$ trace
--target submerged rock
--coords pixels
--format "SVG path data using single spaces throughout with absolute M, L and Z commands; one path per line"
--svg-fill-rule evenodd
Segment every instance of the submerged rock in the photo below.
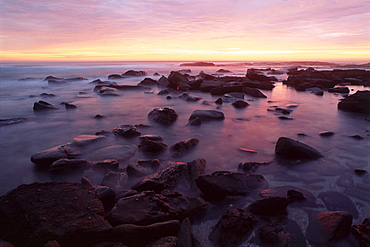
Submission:
M 39 102 L 35 102 L 33 108 L 34 111 L 47 110 L 53 109 L 57 109 L 58 108 L 54 105 L 44 101 L 37 101 Z
M 187 152 L 195 147 L 199 142 L 199 140 L 195 138 L 191 138 L 191 139 L 185 141 L 181 141 L 174 144 L 170 147 L 170 151 L 172 152 L 172 156 L 175 157 L 179 157 L 183 155 Z
M 27 120 L 27 118 L 12 118 L 8 119 L 0 119 L 0 126 L 10 125 L 20 123 L 26 122 Z
M 177 120 L 178 116 L 177 112 L 175 110 L 168 108 L 164 107 L 166 108 L 156 108 L 149 112 L 148 117 L 150 119 L 159 123 L 164 124 L 170 124 Z
M 275 154 L 280 157 L 289 160 L 306 160 L 315 159 L 319 158 L 323 156 L 320 152 L 313 148 L 305 144 L 286 137 L 280 137 L 277 142 L 275 148 Z
M 124 186 L 126 185 L 128 177 L 127 174 L 126 174 L 122 172 L 109 171 L 104 177 L 102 181 L 101 185 L 110 187 L 111 188 L 116 192 L 124 190 Z
M 248 206 L 246 210 L 254 214 L 259 215 L 275 215 L 284 213 L 289 203 L 289 201 L 287 197 L 282 197 L 277 196 L 273 197 L 269 197 L 257 200 L 252 203 Z
M 154 141 L 146 139 L 144 139 L 139 146 L 141 150 L 141 151 L 146 152 L 154 153 L 157 152 L 161 152 L 167 149 L 168 145 L 160 141 Z
M 105 233 L 111 229 L 110 225 L 103 217 L 104 209 L 102 204 L 93 188 L 78 183 L 60 182 L 54 182 L 40 183 L 36 182 L 28 185 L 22 185 L 0 198 L 0 237 L 18 246 L 42 246 L 52 239 L 57 241 L 63 246 L 90 246 L 101 241 Z
M 359 239 L 361 246 L 370 246 L 370 218 L 365 218 L 362 223 L 362 224 L 353 225 L 351 229 L 355 236 Z
M 318 196 L 324 203 L 327 209 L 331 211 L 344 211 L 350 213 L 354 218 L 358 218 L 359 213 L 356 207 L 356 206 L 351 199 L 347 196 L 339 192 L 335 191 L 326 191 L 328 192 L 323 192 L 318 195 Z
M 221 120 L 225 119 L 224 113 L 219 111 L 213 110 L 195 110 L 191 115 L 189 118 L 189 121 L 193 120 L 197 118 L 201 120 L 201 121 L 206 120 Z
M 60 159 L 54 162 L 49 166 L 49 170 L 54 171 L 75 170 L 76 169 L 84 169 L 91 165 L 91 162 L 81 159 L 66 159 L 62 158 L 64 159 Z
M 227 211 L 221 218 L 217 223 L 209 236 L 209 238 L 212 242 L 218 246 L 223 247 L 236 247 L 240 245 L 244 241 L 248 238 L 256 226 L 258 221 L 256 220 L 252 214 L 244 212 L 243 210 L 234 208 Z
M 141 133 L 137 128 L 137 127 L 130 125 L 126 125 L 122 126 L 114 128 L 112 132 L 116 135 L 128 138 L 136 137 L 141 135 Z

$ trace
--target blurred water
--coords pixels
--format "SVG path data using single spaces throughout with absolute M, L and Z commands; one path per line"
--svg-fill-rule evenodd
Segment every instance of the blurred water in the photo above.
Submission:
M 101 130 L 111 131 L 115 127 L 125 124 L 147 124 L 152 127 L 140 129 L 143 134 L 154 134 L 162 136 L 166 144 L 171 145 L 179 141 L 197 137 L 201 141 L 194 151 L 180 158 L 173 159 L 167 151 L 153 158 L 187 162 L 199 157 L 207 159 L 207 173 L 219 170 L 237 171 L 238 163 L 249 161 L 274 161 L 274 147 L 278 138 L 284 136 L 299 140 L 318 149 L 325 155 L 322 159 L 292 167 L 283 166 L 276 163 L 261 167 L 257 172 L 264 175 L 271 187 L 282 185 L 292 185 L 310 190 L 316 195 L 322 191 L 333 190 L 342 192 L 346 189 L 337 185 L 337 179 L 344 174 L 350 174 L 356 185 L 363 184 L 370 186 L 369 176 L 356 176 L 353 171 L 355 167 L 369 170 L 370 152 L 369 121 L 362 115 L 348 113 L 337 110 L 337 103 L 343 96 L 327 93 L 321 97 L 305 92 L 298 92 L 278 82 L 272 91 L 263 91 L 268 99 L 259 99 L 245 96 L 250 105 L 245 109 L 236 109 L 229 103 L 225 103 L 218 109 L 226 115 L 225 121 L 206 122 L 199 126 L 187 126 L 189 116 L 195 109 L 217 109 L 216 104 L 206 105 L 200 103 L 205 100 L 214 102 L 218 97 L 212 96 L 208 93 L 190 92 L 203 98 L 198 102 L 186 102 L 173 95 L 173 100 L 167 100 L 165 96 L 157 96 L 158 88 L 153 88 L 154 94 L 146 94 L 142 91 L 121 92 L 120 97 L 101 97 L 93 92 L 94 84 L 88 83 L 96 79 L 107 80 L 108 75 L 114 73 L 123 73 L 130 69 L 147 71 L 150 78 L 159 79 L 154 73 L 168 76 L 171 70 L 191 69 L 191 75 L 196 75 L 201 71 L 213 74 L 220 68 L 231 70 L 233 75 L 245 75 L 247 68 L 252 66 L 231 64 L 220 67 L 180 67 L 178 62 L 146 62 L 122 63 L 107 63 L 2 64 L 0 91 L 0 118 L 28 118 L 27 122 L 0 127 L 0 195 L 23 183 L 31 183 L 35 181 L 46 181 L 61 180 L 78 182 L 82 175 L 87 176 L 96 184 L 100 183 L 101 176 L 87 170 L 85 174 L 72 174 L 60 176 L 36 168 L 30 160 L 32 154 L 70 141 L 79 134 L 93 134 Z M 172 126 L 163 126 L 150 122 L 147 118 L 148 113 L 156 107 L 171 107 L 180 115 L 178 119 Z M 122 144 L 139 144 L 139 138 L 128 139 L 111 136 L 91 147 L 81 158 L 92 158 L 95 149 L 106 146 Z M 290 116 L 295 120 L 289 121 L 280 120 L 276 114 L 267 110 L 274 106 L 285 107 L 289 104 L 297 104 Z M 49 75 L 66 78 L 80 76 L 88 79 L 59 85 L 50 85 L 42 79 Z M 351 198 L 357 206 L 360 213 L 359 221 L 370 215 L 370 202 L 362 199 L 360 195 Z M 32 110 L 33 102 L 44 100 L 58 106 L 57 110 L 38 113 Z M 146 77 L 116 80 L 117 84 L 135 85 Z M 120 168 L 125 168 L 128 162 L 147 157 L 139 151 L 133 158 L 120 163 Z M 323 177 L 322 181 L 309 183 L 302 177 L 311 176 Z M 66 110 L 61 102 L 73 103 L 79 108 L 72 110 Z M 334 131 L 335 135 L 327 138 L 317 135 L 321 131 Z M 239 147 L 256 150 L 257 154 L 238 151 Z M 361 86 L 351 86 L 352 92 L 365 89 Z M 351 135 L 361 135 L 365 140 L 354 140 Z M 56 94 L 55 97 L 38 96 L 42 93 Z M 94 119 L 95 114 L 105 115 L 104 119 Z M 297 136 L 297 132 L 304 132 L 308 136 Z M 284 79 L 287 75 L 280 75 L 279 79 Z M 278 66 L 274 69 L 281 69 L 285 66 Z

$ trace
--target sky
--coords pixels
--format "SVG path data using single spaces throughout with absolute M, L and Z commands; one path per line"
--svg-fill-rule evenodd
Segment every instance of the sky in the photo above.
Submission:
M 345 61 L 370 62 L 370 1 L 359 0 L 206 0 L 42 0 L 0 0 L 0 61 L 215 61 L 296 60 Z

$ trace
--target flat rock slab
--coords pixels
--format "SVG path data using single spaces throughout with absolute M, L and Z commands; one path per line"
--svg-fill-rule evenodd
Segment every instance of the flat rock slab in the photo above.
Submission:
M 189 121 L 193 120 L 197 118 L 198 118 L 201 120 L 221 120 L 225 119 L 223 112 L 214 110 L 195 110 L 191 115 L 189 119 Z
M 111 229 L 110 225 L 103 217 L 104 209 L 102 204 L 93 188 L 78 183 L 60 182 L 53 182 L 41 183 L 38 182 L 27 185 L 22 185 L 0 198 L 0 226 L 1 238 L 11 242 L 17 246 L 42 246 L 50 240 L 57 240 L 62 246 L 80 246 L 88 244 L 92 244 L 100 241 L 101 234 Z
M 187 197 L 175 192 L 169 192 L 158 194 L 152 191 L 146 191 L 127 197 L 121 198 L 107 216 L 106 218 L 111 224 L 116 225 L 125 224 L 146 225 L 171 220 L 181 220 L 187 217 L 196 215 L 194 213 L 199 213 L 206 206 L 206 202 L 202 199 L 198 197 Z
M 356 206 L 351 199 L 347 196 L 339 192 L 335 191 L 326 191 L 328 192 L 323 192 L 318 195 L 318 196 L 324 203 L 327 209 L 331 211 L 344 211 L 349 213 L 353 215 L 354 218 L 358 218 L 359 213 L 356 207 Z

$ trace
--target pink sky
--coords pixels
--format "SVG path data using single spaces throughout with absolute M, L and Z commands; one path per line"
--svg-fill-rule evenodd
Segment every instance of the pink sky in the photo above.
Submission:
M 335 60 L 370 61 L 370 1 L 350 0 L 241 0 L 228 1 L 220 0 L 143 0 L 139 1 L 99 0 L 0 0 L 0 36 L 1 60 L 142 60 L 206 60 L 210 61 L 231 60 Z

